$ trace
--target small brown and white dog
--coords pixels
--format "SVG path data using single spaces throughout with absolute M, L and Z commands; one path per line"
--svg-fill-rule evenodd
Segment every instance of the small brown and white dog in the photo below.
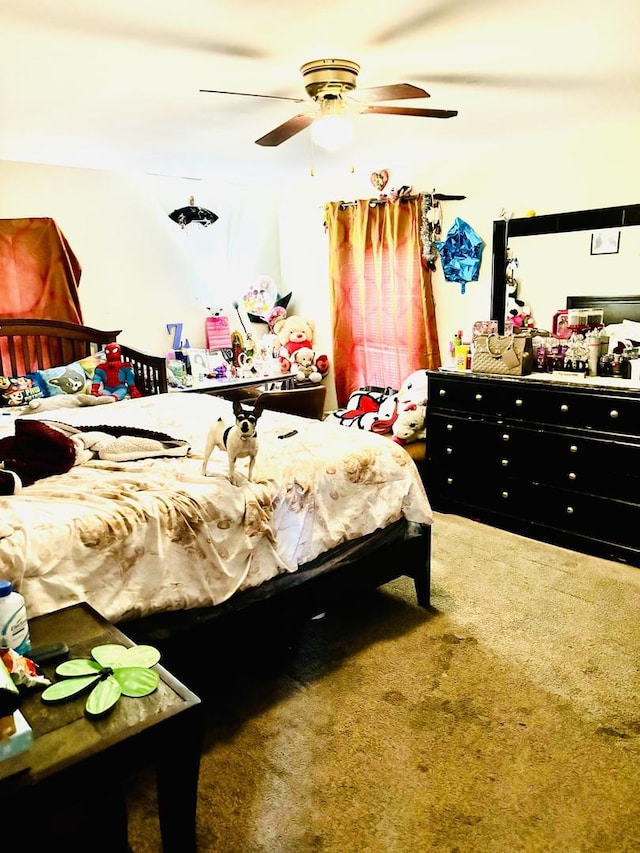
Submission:
M 214 447 L 227 452 L 229 469 L 229 478 L 232 483 L 236 483 L 235 466 L 237 460 L 244 457 L 249 457 L 249 464 L 247 476 L 251 481 L 258 451 L 257 430 L 257 422 L 262 410 L 257 407 L 246 407 L 239 401 L 233 401 L 233 408 L 235 423 L 231 426 L 226 426 L 221 417 L 209 430 L 202 467 L 202 475 L 206 476 L 207 465 Z

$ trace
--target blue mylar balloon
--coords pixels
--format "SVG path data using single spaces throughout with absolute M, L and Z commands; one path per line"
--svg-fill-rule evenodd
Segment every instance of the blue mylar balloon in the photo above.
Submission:
M 441 258 L 445 280 L 457 282 L 461 285 L 461 293 L 465 294 L 466 282 L 478 280 L 479 271 L 484 243 L 478 234 L 461 218 L 457 217 L 447 234 L 446 240 L 434 242 Z

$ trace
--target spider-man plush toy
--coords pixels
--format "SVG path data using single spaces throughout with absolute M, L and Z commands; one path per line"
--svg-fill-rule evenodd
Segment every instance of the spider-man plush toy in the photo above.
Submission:
M 92 396 L 111 396 L 120 401 L 128 394 L 133 398 L 140 397 L 141 395 L 135 384 L 135 376 L 131 364 L 121 360 L 121 346 L 116 343 L 110 343 L 105 347 L 106 361 L 98 366 L 95 370 L 91 391 Z

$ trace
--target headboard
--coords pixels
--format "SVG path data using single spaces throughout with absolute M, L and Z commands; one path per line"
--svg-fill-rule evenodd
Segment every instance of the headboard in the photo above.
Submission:
M 566 309 L 585 308 L 602 308 L 604 312 L 603 323 L 609 325 L 621 323 L 625 320 L 640 322 L 640 295 L 632 295 L 630 296 L 567 296 L 566 301 Z
M 0 318 L 0 375 L 15 376 L 41 369 L 67 364 L 99 351 L 107 344 L 116 340 L 121 330 L 104 331 L 81 325 L 57 320 L 9 318 Z M 167 392 L 166 362 L 163 357 L 148 355 L 121 343 L 123 358 L 132 364 L 138 389 L 143 396 Z

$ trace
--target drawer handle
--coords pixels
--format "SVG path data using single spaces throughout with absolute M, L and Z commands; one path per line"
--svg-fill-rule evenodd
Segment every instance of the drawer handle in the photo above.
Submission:
M 616 410 L 612 410 L 610 413 L 610 417 L 613 419 L 617 419 L 619 416 L 619 412 Z
M 573 481 L 577 480 L 577 476 L 574 472 L 570 472 L 568 476 L 569 479 Z
M 569 406 L 566 404 L 562 404 L 560 407 L 560 411 L 564 413 L 567 413 L 569 410 Z
M 446 390 L 444 389 L 440 389 L 439 392 L 438 391 L 440 397 L 442 397 L 446 396 Z
M 510 439 L 510 435 L 508 434 L 503 434 L 501 437 L 504 442 L 508 442 Z
M 571 453 L 577 453 L 578 451 L 578 447 L 575 445 L 571 445 L 570 448 L 569 447 Z
M 566 509 L 566 513 L 571 516 L 574 512 L 574 508 L 570 506 L 569 505 Z
M 477 393 L 475 396 L 475 400 L 477 401 L 481 401 L 483 398 L 482 394 L 481 393 Z
M 503 491 L 502 493 L 501 491 L 501 496 L 503 499 L 507 499 L 509 498 L 509 494 L 508 491 Z
M 510 463 L 508 459 L 502 459 L 501 461 L 501 465 L 503 468 L 507 468 L 508 467 Z
M 515 403 L 516 407 L 521 407 L 523 404 L 523 400 L 521 399 L 516 399 Z
M 453 429 L 454 428 L 452 424 L 447 424 L 446 426 L 446 430 L 451 432 Z

